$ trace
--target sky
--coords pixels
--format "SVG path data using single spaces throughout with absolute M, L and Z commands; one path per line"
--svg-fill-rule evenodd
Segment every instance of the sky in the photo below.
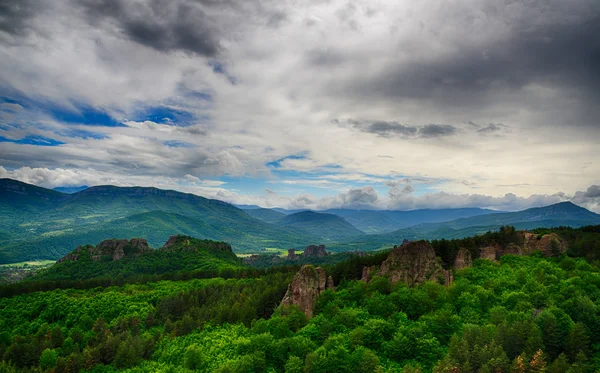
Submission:
M 475 207 L 513 211 L 567 200 L 600 213 L 600 3 L 596 0 L 423 0 L 367 1 L 309 0 L 0 0 L 0 176 L 48 187 L 113 184 L 151 186 L 188 192 L 237 204 L 252 204 L 269 207 L 325 209 L 331 208 L 397 209 Z

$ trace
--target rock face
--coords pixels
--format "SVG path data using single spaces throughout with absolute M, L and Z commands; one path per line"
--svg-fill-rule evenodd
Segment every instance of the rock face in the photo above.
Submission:
M 324 245 L 310 245 L 305 248 L 303 255 L 305 257 L 324 257 L 328 255 L 328 254 Z
M 435 252 L 431 245 L 425 241 L 418 241 L 403 244 L 394 248 L 388 257 L 382 264 L 380 269 L 377 275 L 388 277 L 392 283 L 401 281 L 410 286 L 416 285 L 428 280 L 435 281 L 448 285 L 452 282 L 453 278 L 450 272 L 443 269 L 435 254 Z
M 568 250 L 568 243 L 555 233 L 546 234 L 540 237 L 539 236 L 529 232 L 523 232 L 525 250 L 529 253 L 536 251 L 541 251 L 546 256 L 560 255 Z
M 294 277 L 288 288 L 286 293 L 280 305 L 297 305 L 309 318 L 313 316 L 315 307 L 319 294 L 328 288 L 333 286 L 333 279 L 328 280 L 324 269 L 310 265 L 304 265 Z
M 299 258 L 299 254 L 298 256 L 295 252 L 295 249 L 291 248 L 289 249 L 288 250 L 288 256 L 287 254 L 286 259 L 294 260 Z
M 141 255 L 152 250 L 145 239 L 139 238 L 134 238 L 129 241 L 125 239 L 114 239 L 104 240 L 95 247 L 91 245 L 79 246 L 72 252 L 68 254 L 64 257 L 58 260 L 58 262 L 71 261 L 79 260 L 86 252 L 92 260 L 97 261 L 105 258 L 109 258 L 113 261 L 117 261 L 127 256 Z
M 454 267 L 457 271 L 464 268 L 468 268 L 472 267 L 472 256 L 470 251 L 463 247 L 458 252 L 455 261 Z
M 496 262 L 500 251 L 502 250 L 500 246 L 498 244 L 494 243 L 489 246 L 482 248 L 481 247 L 480 257 L 481 259 L 485 259 Z
M 368 283 L 371 279 L 373 275 L 373 274 L 377 269 L 377 267 L 375 266 L 365 266 L 364 268 L 363 266 L 362 272 L 361 281 Z
M 524 251 L 522 247 L 512 243 L 510 243 L 506 248 L 502 250 L 501 255 L 523 255 Z

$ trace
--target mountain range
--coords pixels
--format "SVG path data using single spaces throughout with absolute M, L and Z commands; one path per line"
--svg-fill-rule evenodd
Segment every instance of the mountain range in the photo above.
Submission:
M 180 234 L 230 243 L 235 252 L 260 252 L 267 248 L 302 248 L 310 244 L 325 244 L 332 250 L 371 250 L 400 242 L 405 239 L 459 238 L 494 230 L 503 225 L 513 225 L 519 229 L 558 226 L 578 226 L 600 224 L 600 215 L 568 202 L 516 212 L 501 212 L 476 208 L 402 211 L 388 211 L 335 209 L 323 211 L 293 211 L 246 206 L 242 209 L 225 202 L 170 190 L 142 187 L 94 186 L 70 194 L 44 188 L 10 179 L 0 179 L 0 264 L 36 259 L 57 259 L 82 244 L 97 244 L 104 239 L 146 237 L 150 246 L 158 247 L 171 235 Z

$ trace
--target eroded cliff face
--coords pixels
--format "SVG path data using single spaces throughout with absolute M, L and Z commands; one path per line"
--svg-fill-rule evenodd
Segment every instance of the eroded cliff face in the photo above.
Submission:
M 333 288 L 333 280 L 330 275 L 328 279 L 324 269 L 310 265 L 304 265 L 294 277 L 280 305 L 297 305 L 309 318 L 313 316 L 316 303 L 319 295 L 325 290 L 329 288 Z
M 87 255 L 93 260 L 96 261 L 109 258 L 113 261 L 117 261 L 127 256 L 141 255 L 152 250 L 145 239 L 141 238 L 134 238 L 129 241 L 125 239 L 111 239 L 102 241 L 95 247 L 91 245 L 79 246 L 72 252 L 68 254 L 64 257 L 58 260 L 58 262 L 71 261 L 79 260 L 82 256 Z
M 472 267 L 472 257 L 471 252 L 467 249 L 463 247 L 464 248 L 460 248 L 455 259 L 454 267 L 457 271 L 464 268 L 468 268 Z
M 546 256 L 560 255 L 568 250 L 568 243 L 555 233 L 546 234 L 540 237 L 538 235 L 528 232 L 523 232 L 524 246 L 526 253 L 531 253 L 535 251 L 541 251 Z
M 410 286 L 420 284 L 426 281 L 435 281 L 449 286 L 453 281 L 453 277 L 451 271 L 444 270 L 435 254 L 434 250 L 428 242 L 424 241 L 418 241 L 403 244 L 399 247 L 395 247 L 388 257 L 382 264 L 380 269 L 377 274 L 380 276 L 388 277 L 392 283 L 403 282 Z
M 482 259 L 486 259 L 491 261 L 496 262 L 502 249 L 497 243 L 493 243 L 488 246 L 480 249 L 480 258 Z
M 326 248 L 324 245 L 310 245 L 305 248 L 303 255 L 305 257 L 324 257 L 328 255 Z

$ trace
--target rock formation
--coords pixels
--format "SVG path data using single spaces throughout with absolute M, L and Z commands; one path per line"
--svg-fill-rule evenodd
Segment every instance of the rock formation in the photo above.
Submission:
M 524 247 L 527 253 L 531 253 L 535 251 L 541 251 L 546 256 L 560 255 L 568 250 L 568 243 L 555 233 L 546 234 L 540 237 L 541 236 L 528 232 L 523 232 L 524 243 Z
M 455 261 L 454 266 L 455 270 L 459 270 L 464 268 L 468 268 L 472 267 L 472 257 L 471 252 L 467 249 L 463 247 L 458 252 Z
M 111 239 L 102 241 L 95 247 L 91 245 L 79 246 L 72 252 L 68 254 L 64 257 L 58 260 L 58 262 L 71 261 L 79 260 L 84 254 L 88 254 L 92 260 L 97 261 L 105 258 L 109 258 L 113 261 L 117 261 L 127 256 L 139 255 L 152 250 L 145 239 L 139 238 L 135 238 L 128 241 L 125 239 Z
M 513 243 L 510 243 L 506 248 L 502 250 L 501 255 L 523 255 L 524 251 L 522 247 L 517 245 Z
M 305 257 L 324 257 L 328 255 L 328 254 L 324 245 L 310 245 L 305 248 L 303 255 Z
M 291 248 L 289 249 L 288 250 L 288 256 L 287 254 L 286 259 L 293 260 L 300 258 L 298 257 L 300 256 L 295 253 L 295 249 Z
M 335 287 L 333 279 L 331 275 L 327 278 L 327 281 L 326 288 L 329 289 L 335 290 Z
M 382 264 L 380 269 L 377 274 L 381 276 L 388 277 L 392 283 L 401 281 L 410 286 L 416 285 L 428 280 L 435 281 L 448 285 L 453 281 L 451 273 L 443 269 L 430 244 L 425 241 L 418 241 L 403 244 L 394 248 L 386 260 Z
M 361 281 L 368 283 L 371 279 L 373 275 L 373 274 L 377 269 L 377 267 L 375 266 L 365 266 L 364 268 L 363 266 L 362 272 Z
M 495 262 L 497 261 L 498 256 L 502 249 L 501 248 L 497 243 L 493 243 L 488 246 L 483 248 L 481 248 L 480 257 L 482 259 L 486 259 Z
M 288 288 L 286 293 L 280 305 L 297 305 L 309 318 L 313 316 L 315 306 L 319 295 L 329 287 L 333 287 L 333 279 L 328 280 L 324 269 L 310 265 L 304 265 L 294 277 Z

